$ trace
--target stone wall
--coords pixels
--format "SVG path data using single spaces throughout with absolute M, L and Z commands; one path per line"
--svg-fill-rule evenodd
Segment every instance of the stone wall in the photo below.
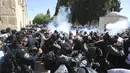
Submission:
M 3 16 L 15 16 L 16 8 L 15 10 L 16 7 L 15 0 L 0 0 L 0 14 Z
M 16 25 L 6 24 L 7 25 L 3 24 L 5 25 L 0 25 L 0 30 L 5 29 L 9 27 L 12 29 L 17 29 L 17 26 Z
M 0 22 L 2 25 L 6 24 L 4 25 L 10 24 L 14 24 L 12 25 L 16 24 L 16 12 L 15 7 L 16 9 L 15 0 L 0 0 Z
M 23 27 L 25 27 L 26 22 L 25 21 L 27 18 L 27 14 L 26 16 L 27 12 L 23 12 L 26 10 L 26 5 L 25 0 L 0 0 L 0 29 L 6 28 L 9 27 L 13 29 L 17 29 L 18 30 Z

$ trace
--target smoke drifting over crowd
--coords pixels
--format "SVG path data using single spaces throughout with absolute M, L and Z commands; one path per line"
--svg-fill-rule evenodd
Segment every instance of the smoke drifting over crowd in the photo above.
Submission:
M 64 7 L 60 7 L 58 15 L 54 17 L 53 21 L 49 23 L 48 28 L 50 28 L 53 32 L 55 30 L 62 31 L 66 33 L 67 33 L 71 30 L 71 26 L 72 24 L 67 21 L 69 21 L 69 17 L 68 19 L 70 13 L 71 13 L 69 8 Z
M 128 30 L 129 24 L 127 20 L 120 20 L 115 23 L 110 23 L 106 25 L 106 29 L 108 30 L 107 33 L 108 31 L 110 35 L 116 35 L 117 33 L 121 33 L 125 31 L 127 28 Z
M 68 8 L 63 6 L 61 7 L 60 7 L 58 15 L 54 17 L 53 21 L 48 24 L 48 28 L 50 28 L 53 32 L 54 30 L 61 31 L 67 33 L 69 33 L 69 31 L 72 31 L 73 34 L 75 34 L 75 30 L 80 30 L 87 31 L 89 34 L 90 31 L 99 32 L 101 31 L 97 28 L 99 27 L 90 27 L 88 28 L 86 27 L 82 29 L 78 29 L 72 30 L 71 28 L 72 24 L 70 23 L 69 22 L 69 14 L 71 13 L 70 8 Z M 120 33 L 129 27 L 128 21 L 126 20 L 120 20 L 114 23 L 110 23 L 106 25 L 107 32 L 111 33 L 109 34 L 112 35 L 117 35 L 115 34 Z

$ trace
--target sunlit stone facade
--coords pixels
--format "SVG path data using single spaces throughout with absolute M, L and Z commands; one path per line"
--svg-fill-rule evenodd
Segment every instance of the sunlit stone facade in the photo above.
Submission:
M 26 26 L 27 23 L 28 25 L 27 11 L 26 0 L 0 0 L 0 29 L 4 29 L 8 27 L 13 28 L 11 29 L 21 30 L 19 29 Z

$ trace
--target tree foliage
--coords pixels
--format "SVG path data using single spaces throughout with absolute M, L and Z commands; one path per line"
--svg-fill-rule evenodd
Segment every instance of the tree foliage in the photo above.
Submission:
M 121 10 L 120 5 L 120 1 L 118 0 L 58 0 L 57 6 L 56 9 L 55 15 L 57 15 L 59 7 L 62 6 L 66 6 L 71 7 L 71 13 L 72 11 L 71 16 L 72 16 L 71 19 L 73 24 L 75 21 L 77 21 L 81 24 L 86 24 L 88 22 L 92 22 L 94 20 L 98 21 L 100 16 L 104 16 L 107 12 L 115 11 L 119 12 Z
M 45 14 L 47 15 L 41 13 L 39 15 L 38 13 L 35 17 L 33 21 L 33 24 L 48 24 L 46 23 L 50 22 L 51 19 L 49 15 Z
M 48 8 L 46 15 L 48 15 L 50 18 L 50 10 Z

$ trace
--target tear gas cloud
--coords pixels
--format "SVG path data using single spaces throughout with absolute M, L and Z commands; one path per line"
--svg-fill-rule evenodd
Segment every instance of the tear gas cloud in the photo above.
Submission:
M 51 20 L 53 21 L 48 24 L 48 29 L 49 27 L 52 31 L 53 33 L 54 30 L 61 31 L 67 33 L 69 33 L 70 30 L 74 35 L 76 34 L 75 32 L 76 30 L 83 31 L 81 30 L 86 31 L 88 32 L 86 33 L 92 32 L 90 31 L 99 32 L 100 34 L 100 29 L 99 31 L 98 27 L 88 27 L 90 28 L 85 27 L 81 29 L 75 28 L 77 29 L 71 29 L 72 24 L 70 23 L 69 22 L 69 18 L 70 12 L 71 14 L 70 8 L 68 8 L 63 6 L 61 7 L 60 8 L 57 16 L 55 16 L 53 20 Z M 106 25 L 106 29 L 109 30 L 106 32 L 109 32 L 111 36 L 112 35 L 117 35 L 115 34 L 120 33 L 126 29 L 127 29 L 129 25 L 127 20 L 120 20 L 115 23 L 110 23 Z
M 92 28 L 86 28 L 88 27 L 81 29 L 77 29 L 79 28 L 73 29 L 71 29 L 72 24 L 70 23 L 69 22 L 69 14 L 71 13 L 70 8 L 68 8 L 63 6 L 61 7 L 60 8 L 57 16 L 55 16 L 53 20 L 51 20 L 53 21 L 48 24 L 48 29 L 49 27 L 52 31 L 53 33 L 54 30 L 61 31 L 67 33 L 69 33 L 70 30 L 75 36 L 76 33 L 75 32 L 76 30 L 80 30 L 87 31 L 89 34 L 90 31 L 94 31 L 94 32 L 98 30 L 98 29 L 94 27 Z
M 64 7 L 60 7 L 59 11 L 57 16 L 54 17 L 53 21 L 49 23 L 48 28 L 50 28 L 53 32 L 55 30 L 60 31 L 64 31 L 62 32 L 68 33 L 70 31 L 71 27 L 71 25 L 73 24 L 69 23 L 69 15 L 71 12 L 70 13 L 70 8 L 67 8 L 63 6 Z
M 107 33 L 108 31 L 110 35 L 116 35 L 117 33 L 121 33 L 125 31 L 127 28 L 128 30 L 129 24 L 127 20 L 120 20 L 114 23 L 110 23 L 106 25 Z

